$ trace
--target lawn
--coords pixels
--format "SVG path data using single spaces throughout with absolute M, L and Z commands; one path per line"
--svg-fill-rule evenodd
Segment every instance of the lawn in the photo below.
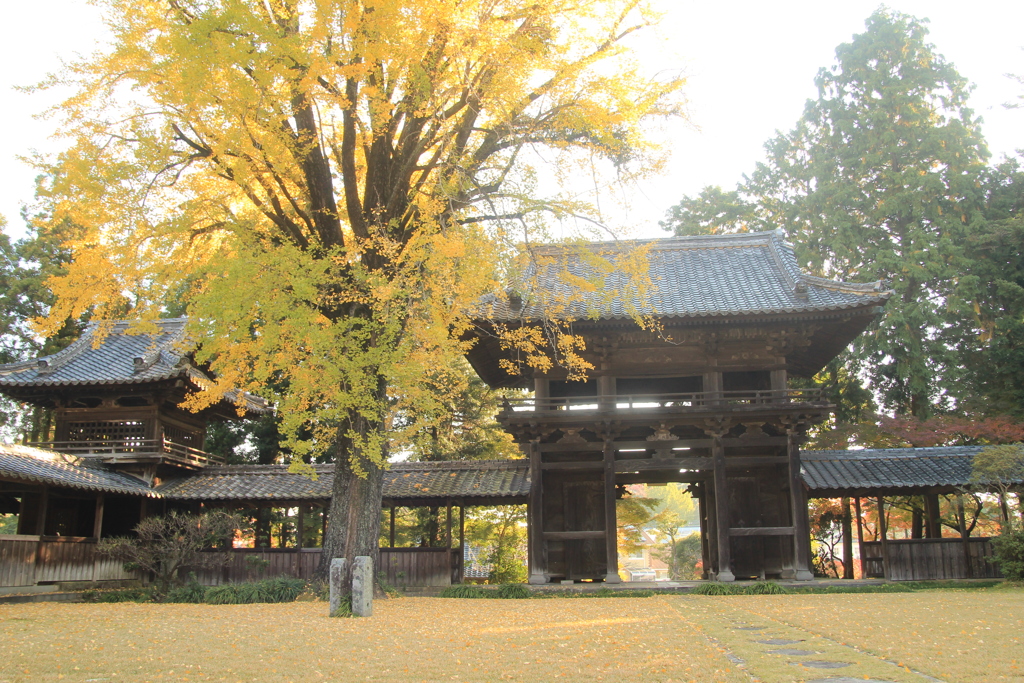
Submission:
M 581 600 L 466 600 L 415 597 L 377 602 L 371 619 L 327 619 L 325 604 L 307 602 L 269 605 L 33 604 L 0 606 L 0 642 L 4 643 L 0 681 L 135 681 L 158 680 L 294 681 L 323 680 L 348 681 L 727 681 L 813 681 L 839 676 L 880 681 L 924 681 L 923 673 L 947 681 L 1024 681 L 1019 668 L 1024 651 L 1024 590 L 978 590 L 899 594 L 625 598 Z M 805 655 L 780 654 L 779 639 Z M 817 669 L 821 662 L 843 669 Z

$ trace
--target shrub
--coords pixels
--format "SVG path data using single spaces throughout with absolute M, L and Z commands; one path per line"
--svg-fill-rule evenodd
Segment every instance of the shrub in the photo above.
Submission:
M 207 587 L 200 584 L 196 579 L 195 575 L 191 574 L 188 582 L 182 586 L 171 589 L 167 594 L 164 601 L 170 603 L 191 603 L 193 604 L 204 603 L 206 600 Z
M 453 585 L 444 589 L 439 595 L 439 597 L 446 598 L 467 598 L 471 599 L 488 597 L 488 591 L 472 585 Z
M 758 581 L 746 588 L 744 592 L 750 595 L 764 595 L 787 594 L 791 592 L 785 588 L 772 581 Z
M 179 582 L 178 571 L 184 567 L 206 567 L 222 565 L 229 557 L 226 553 L 202 552 L 223 543 L 243 524 L 240 516 L 220 510 L 212 510 L 197 516 L 173 511 L 164 516 L 148 517 L 135 526 L 136 538 L 102 538 L 97 545 L 97 552 L 122 562 L 127 570 L 137 569 L 154 574 L 158 592 L 164 593 Z
M 532 597 L 532 591 L 524 585 L 520 584 L 503 584 L 498 588 L 496 597 L 504 599 L 524 599 Z
M 737 595 L 743 593 L 743 587 L 731 584 L 714 581 L 701 583 L 691 591 L 691 594 L 712 596 L 729 595 Z
M 260 602 L 272 603 L 294 602 L 307 586 L 303 580 L 290 577 L 280 576 L 271 579 L 267 579 L 256 583 Z
M 277 577 L 256 582 L 227 584 L 206 589 L 206 603 L 211 604 L 241 604 L 293 602 L 306 587 L 305 582 L 300 579 L 285 577 Z
M 992 539 L 991 543 L 994 554 L 990 561 L 994 562 L 999 568 L 1005 578 L 1010 581 L 1024 581 L 1024 531 L 1012 531 Z

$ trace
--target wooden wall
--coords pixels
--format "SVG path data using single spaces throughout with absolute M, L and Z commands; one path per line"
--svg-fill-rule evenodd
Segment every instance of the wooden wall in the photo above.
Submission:
M 971 573 L 967 569 L 964 541 L 959 538 L 942 538 L 938 539 L 904 539 L 887 541 L 888 561 L 888 579 L 896 581 L 977 578 L 1000 578 L 1001 574 L 996 566 L 987 560 L 993 553 L 989 538 L 969 538 L 970 567 Z M 883 578 L 881 541 L 873 541 L 862 544 L 866 576 L 870 578 Z
M 43 583 L 82 581 L 125 580 L 138 578 L 137 574 L 124 571 L 120 562 L 98 555 L 95 539 L 78 537 L 52 537 L 28 535 L 0 535 L 0 587 L 30 586 Z

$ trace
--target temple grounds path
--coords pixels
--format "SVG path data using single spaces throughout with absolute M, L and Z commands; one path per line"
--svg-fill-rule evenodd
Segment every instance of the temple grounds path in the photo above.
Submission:
M 1024 681 L 1024 590 L 975 590 L 900 594 L 572 599 L 524 600 L 466 600 L 410 598 L 376 602 L 372 619 L 327 619 L 325 603 L 236 606 L 42 603 L 0 606 L 0 681 L 445 681 L 782 681 Z

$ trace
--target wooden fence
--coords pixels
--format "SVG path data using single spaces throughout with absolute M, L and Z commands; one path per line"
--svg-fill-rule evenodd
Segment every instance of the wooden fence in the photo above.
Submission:
M 862 549 L 866 577 L 872 578 L 887 578 L 894 581 L 909 580 L 956 579 L 971 578 L 1000 578 L 1001 574 L 995 564 L 987 560 L 993 553 L 989 538 L 970 538 L 966 548 L 961 538 L 942 538 L 938 539 L 911 539 L 887 540 L 886 545 L 888 557 L 886 562 L 887 568 L 883 566 L 882 545 L 880 541 L 863 542 Z
M 0 535 L 0 587 L 14 587 L 77 581 L 127 580 L 138 578 L 137 574 L 124 571 L 120 562 L 99 555 L 96 551 L 96 542 L 95 538 L 71 537 L 55 537 L 28 535 Z
M 125 572 L 120 562 L 98 555 L 94 538 L 36 536 L 32 535 L 5 535 L 0 538 L 0 588 L 77 581 L 129 580 L 141 578 L 138 572 Z M 321 548 L 287 549 L 255 549 L 241 548 L 229 551 L 226 563 L 222 566 L 194 569 L 197 579 L 205 586 L 282 576 L 289 576 L 310 580 L 320 562 Z M 376 570 L 385 572 L 388 582 L 395 586 L 447 586 L 460 580 L 462 553 L 460 549 L 428 548 L 381 548 L 380 553 L 380 567 Z
M 213 585 L 280 576 L 289 576 L 310 580 L 319 564 L 321 548 L 287 549 L 259 549 L 239 548 L 230 551 L 227 563 L 221 567 L 196 570 L 197 579 L 204 585 Z M 385 572 L 388 583 L 396 587 L 447 586 L 459 580 L 461 553 L 459 549 L 448 550 L 443 548 L 380 548 L 380 566 L 374 571 Z

